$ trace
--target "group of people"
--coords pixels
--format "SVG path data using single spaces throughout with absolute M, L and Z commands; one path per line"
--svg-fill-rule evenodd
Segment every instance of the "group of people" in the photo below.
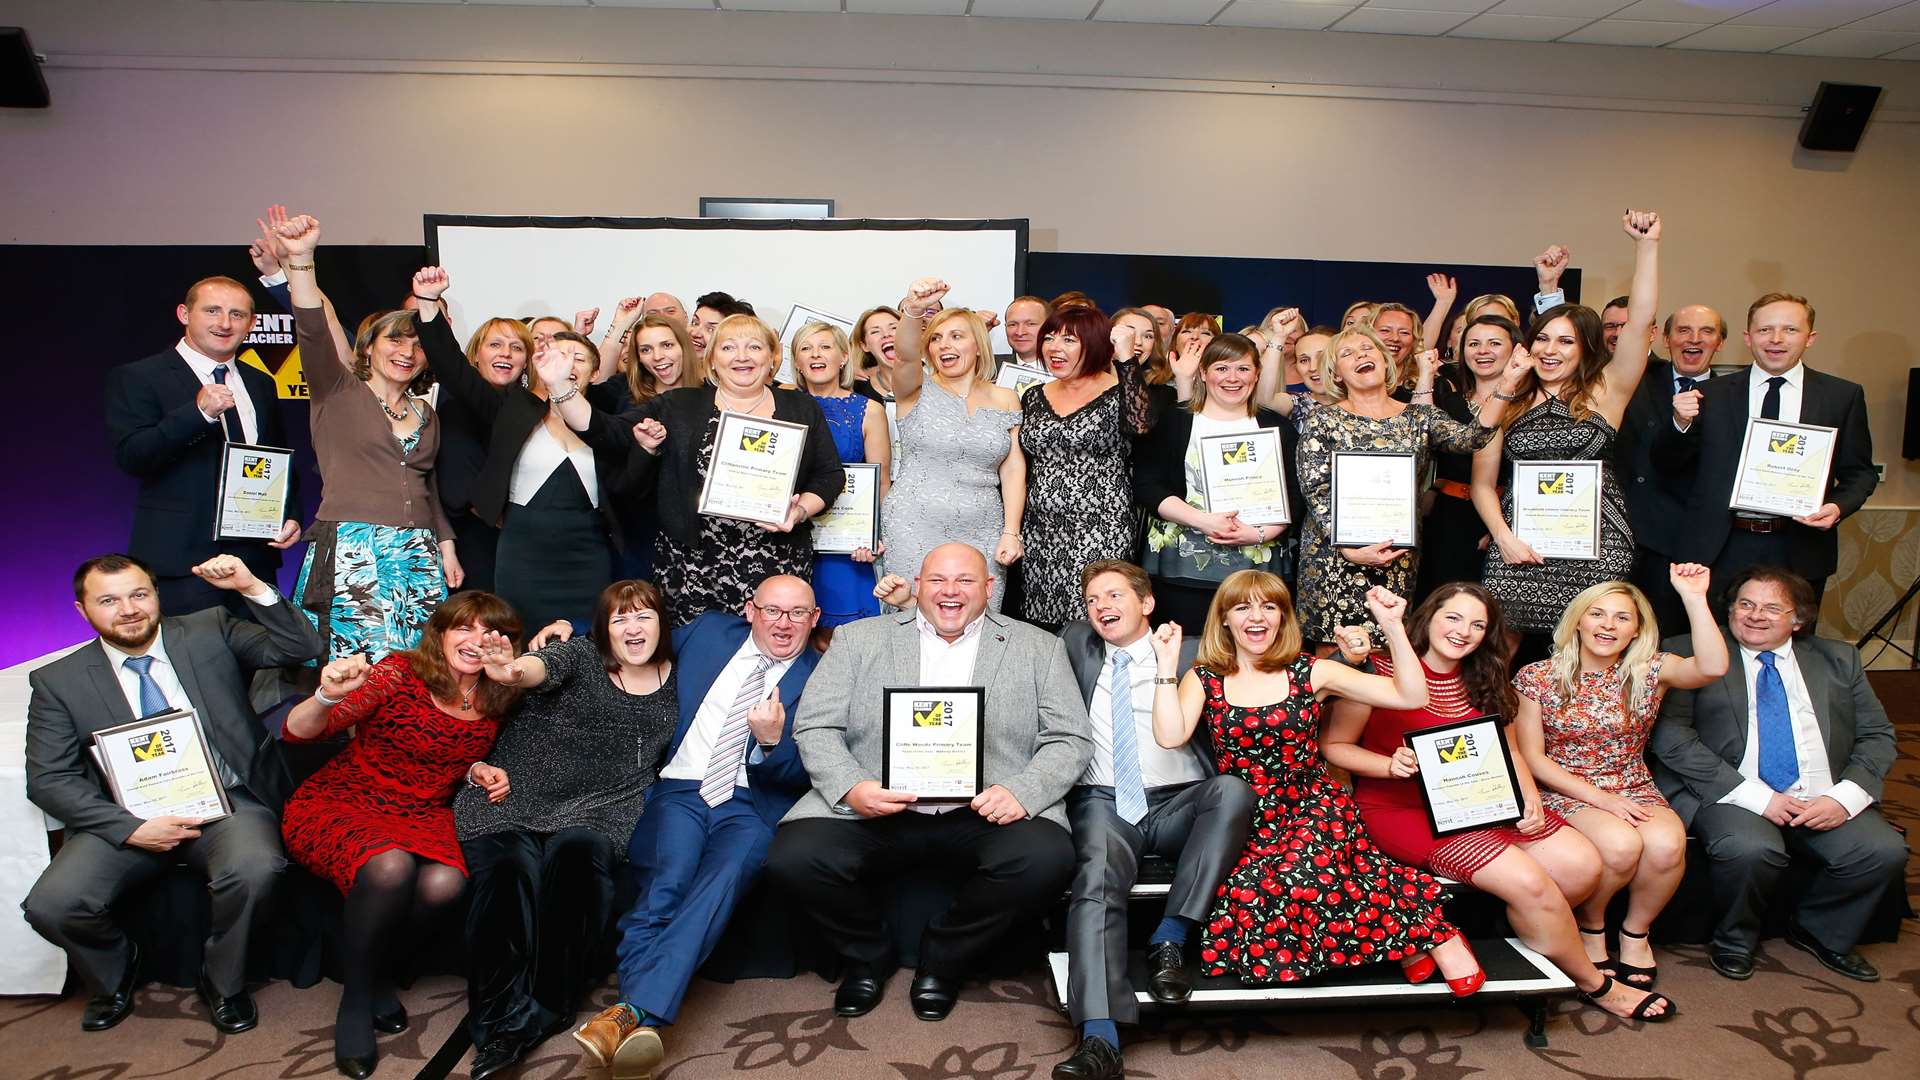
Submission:
M 69 834 L 23 909 L 93 990 L 81 1026 L 109 1028 L 131 1011 L 140 958 L 110 910 L 126 889 L 183 858 L 207 876 L 214 900 L 201 993 L 222 1032 L 257 1023 L 244 978 L 248 929 L 289 856 L 344 896 L 336 1065 L 347 1076 L 373 1073 L 379 1034 L 405 1030 L 394 965 L 464 893 L 475 1077 L 497 1074 L 571 1022 L 616 917 L 620 1000 L 574 1030 L 589 1057 L 625 1079 L 651 1075 L 687 986 L 762 873 L 840 956 L 837 1014 L 871 1012 L 899 960 L 875 883 L 926 864 L 969 868 L 949 905 L 921 930 L 909 1007 L 937 1021 L 1008 937 L 1068 895 L 1069 1007 L 1082 1039 L 1055 1077 L 1120 1077 L 1119 1029 L 1139 1012 L 1127 974 L 1128 896 L 1144 854 L 1173 859 L 1177 872 L 1148 948 L 1150 997 L 1177 1006 L 1199 973 L 1270 985 L 1385 960 L 1468 997 L 1486 977 L 1446 910 L 1449 878 L 1500 898 L 1518 937 L 1568 974 L 1587 1003 L 1623 1018 L 1671 1020 L 1648 931 L 1681 882 L 1689 830 L 1706 850 L 1720 906 L 1709 955 L 1725 977 L 1750 977 L 1768 903 L 1791 859 L 1816 864 L 1788 938 L 1842 975 L 1878 977 L 1854 946 L 1906 862 L 1906 845 L 1875 809 L 1895 740 L 1852 649 L 1811 636 L 1840 521 L 1873 487 L 1861 388 L 1804 367 L 1815 313 L 1804 298 L 1770 293 L 1747 314 L 1755 370 L 1713 374 L 1725 321 L 1695 305 L 1666 320 L 1670 362 L 1652 363 L 1661 220 L 1649 211 L 1623 217 L 1637 261 L 1631 292 L 1598 313 L 1555 295 L 1565 249 L 1544 251 L 1529 332 L 1508 297 L 1480 296 L 1455 317 L 1453 283 L 1435 274 L 1433 312 L 1369 301 L 1320 329 L 1284 306 L 1239 333 L 1150 304 L 1106 314 L 1083 294 L 1017 299 L 1001 314 L 948 305 L 945 282 L 923 277 L 853 327 L 803 327 L 788 348 L 796 385 L 774 385 L 783 344 L 747 303 L 724 293 L 623 299 L 596 343 L 597 316 L 486 319 L 460 348 L 435 266 L 414 275 L 405 305 L 345 333 L 315 277 L 319 222 L 274 207 L 261 221 L 254 262 L 295 314 L 323 488 L 315 515 L 264 541 L 211 540 L 219 458 L 228 443 L 282 444 L 271 388 L 234 360 L 253 318 L 247 287 L 215 277 L 188 290 L 176 347 L 112 373 L 107 408 L 118 459 L 143 485 L 129 552 L 82 564 L 73 589 L 97 640 L 32 675 L 28 792 Z M 197 711 L 233 811 L 214 820 L 133 817 L 86 749 L 93 731 L 180 706 Z M 929 803 L 883 786 L 881 687 L 983 687 L 980 790 L 969 801 Z M 1436 836 L 1407 732 L 1476 715 L 1500 717 L 1525 805 L 1512 824 Z M 1838 428 L 1828 504 L 1793 520 L 1725 508 L 1748 415 Z M 807 430 L 785 520 L 751 523 L 699 512 L 723 412 L 783 420 Z M 1543 558 L 1513 533 L 1504 462 L 1595 460 L 1605 481 L 1599 559 Z M 1419 545 L 1338 546 L 1330 528 L 1334 452 L 1410 452 L 1430 482 Z M 1261 427 L 1281 436 L 1293 523 L 1255 524 L 1208 508 L 1198 440 Z M 247 698 L 250 671 L 305 666 L 317 686 L 285 714 L 284 740 L 347 739 L 339 753 L 296 788 Z M 814 552 L 809 522 L 834 505 L 850 463 L 880 466 L 881 542 L 848 555 Z M 993 324 L 1022 362 L 1053 377 L 1018 394 L 994 383 Z M 308 541 L 293 596 L 273 590 L 280 549 Z M 638 899 L 613 910 L 622 873 Z

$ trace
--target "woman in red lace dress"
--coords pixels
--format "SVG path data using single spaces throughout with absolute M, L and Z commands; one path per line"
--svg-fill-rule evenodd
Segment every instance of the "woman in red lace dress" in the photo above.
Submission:
M 1592 1003 L 1618 1016 L 1656 1019 L 1670 1007 L 1665 998 L 1628 985 L 1611 984 L 1588 956 L 1578 936 L 1572 906 L 1590 896 L 1601 876 L 1601 859 L 1594 845 L 1553 810 L 1544 807 L 1512 722 L 1520 705 L 1507 675 L 1512 649 L 1498 603 L 1479 585 L 1457 581 L 1437 588 L 1407 619 L 1407 631 L 1428 688 L 1428 704 L 1418 709 L 1374 708 L 1353 700 L 1337 700 L 1322 743 L 1327 760 L 1351 773 L 1362 821 L 1382 851 L 1404 862 L 1464 881 L 1506 902 L 1508 918 L 1519 938 L 1564 971 Z M 1485 715 L 1507 720 L 1507 740 L 1522 790 L 1524 815 L 1518 823 L 1435 838 L 1415 777 L 1419 766 L 1403 737 L 1408 731 L 1467 717 Z M 1375 655 L 1375 671 L 1391 673 L 1392 657 Z
M 1173 690 L 1180 632 L 1176 623 L 1163 626 L 1153 636 L 1160 675 L 1154 710 L 1155 740 L 1167 748 L 1183 745 L 1202 718 L 1209 725 L 1220 771 L 1246 779 L 1257 800 L 1246 851 L 1220 888 L 1200 949 L 1207 975 L 1235 974 L 1249 984 L 1293 983 L 1329 969 L 1409 958 L 1428 973 L 1437 964 L 1458 997 L 1476 992 L 1486 979 L 1464 940 L 1441 912 L 1445 892 L 1430 874 L 1393 861 L 1373 847 L 1349 793 L 1328 775 L 1317 742 L 1322 700 L 1333 694 L 1384 707 L 1416 708 L 1426 703 L 1426 685 L 1401 621 L 1406 602 L 1377 586 L 1367 593 L 1367 604 L 1401 671 L 1390 679 L 1301 653 L 1301 632 L 1282 579 L 1262 571 L 1244 570 L 1227 577 L 1215 594 L 1194 668 Z
M 518 642 L 521 621 L 505 602 L 486 592 L 466 592 L 448 599 L 434 612 L 417 648 L 392 654 L 371 668 L 360 655 L 334 660 L 323 670 L 320 690 L 288 714 L 284 737 L 295 742 L 325 738 L 355 727 L 356 734 L 342 751 L 295 790 L 282 815 L 288 855 L 313 872 L 330 880 L 347 896 L 343 916 L 343 989 L 335 1029 L 336 1065 L 347 1077 L 368 1077 L 377 1059 L 373 1031 L 403 1031 L 408 1021 L 391 988 L 389 956 L 405 938 L 397 933 L 411 920 L 415 927 L 461 895 L 467 872 L 452 820 L 451 800 L 472 765 L 486 755 L 517 692 L 485 679 L 478 643 L 489 630 Z

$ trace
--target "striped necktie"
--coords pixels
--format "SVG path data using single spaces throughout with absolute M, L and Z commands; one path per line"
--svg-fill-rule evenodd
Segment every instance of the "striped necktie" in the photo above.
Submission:
M 1138 750 L 1138 739 L 1133 709 L 1130 676 L 1131 656 L 1124 651 L 1116 651 L 1113 660 L 1110 697 L 1113 750 L 1113 777 L 1116 811 L 1121 818 L 1131 825 L 1137 824 L 1146 815 L 1147 807 Z
M 753 669 L 744 682 L 731 707 L 716 741 L 699 789 L 701 799 L 713 808 L 733 798 L 737 774 L 745 755 L 750 729 L 747 717 L 751 709 L 766 698 L 765 677 L 772 661 L 764 655 L 757 655 Z

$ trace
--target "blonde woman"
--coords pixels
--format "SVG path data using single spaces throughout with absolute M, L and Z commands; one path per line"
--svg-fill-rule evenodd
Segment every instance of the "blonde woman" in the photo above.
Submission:
M 900 431 L 901 452 L 882 525 L 886 565 L 910 583 L 929 551 L 953 540 L 970 544 L 1005 567 L 1022 557 L 1021 532 L 1027 489 L 1027 464 L 1020 445 L 1021 406 L 1012 391 L 991 383 L 994 360 L 985 323 L 967 308 L 940 309 L 948 286 L 937 278 L 921 278 L 910 285 L 895 343 L 897 357 L 892 380 Z M 998 612 L 1003 594 L 1003 574 L 992 579 L 988 606 Z
M 1600 582 L 1583 590 L 1559 617 L 1551 658 L 1523 666 L 1514 680 L 1521 697 L 1515 720 L 1519 749 L 1541 790 L 1545 809 L 1559 814 L 1595 844 L 1603 861 L 1597 889 L 1574 909 L 1589 958 L 1604 971 L 1641 990 L 1654 986 L 1656 969 L 1647 931 L 1678 887 L 1684 869 L 1685 827 L 1654 784 L 1643 753 L 1664 693 L 1670 689 L 1695 689 L 1719 680 L 1728 670 L 1729 653 L 1707 602 L 1708 568 L 1697 564 L 1673 564 L 1669 578 L 1685 605 L 1697 654 L 1688 658 L 1659 651 L 1660 630 L 1644 593 L 1623 581 Z M 1627 910 L 1619 929 L 1620 960 L 1608 961 L 1606 913 L 1611 899 L 1624 886 L 1630 891 Z
M 879 404 L 852 391 L 853 377 L 848 337 L 835 325 L 812 321 L 801 328 L 792 340 L 791 361 L 797 383 L 812 396 L 824 415 L 842 464 L 870 463 L 878 465 L 879 493 L 884 500 L 889 487 L 891 449 L 886 415 Z M 817 646 L 824 649 L 837 625 L 880 613 L 873 592 L 875 581 L 873 563 L 878 551 L 863 547 L 851 553 L 816 552 L 813 584 L 820 615 L 814 633 Z

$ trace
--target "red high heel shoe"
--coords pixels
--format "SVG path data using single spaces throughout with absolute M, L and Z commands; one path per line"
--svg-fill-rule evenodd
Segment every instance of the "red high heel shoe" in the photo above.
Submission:
M 1422 952 L 1408 961 L 1402 961 L 1401 965 L 1408 982 L 1415 985 L 1423 984 L 1434 974 L 1438 966 L 1430 953 Z
M 1457 999 L 1466 998 L 1478 992 L 1488 980 L 1484 967 L 1479 966 L 1478 960 L 1466 938 L 1462 935 L 1459 940 L 1476 962 L 1476 970 L 1468 976 L 1446 979 L 1453 996 Z

